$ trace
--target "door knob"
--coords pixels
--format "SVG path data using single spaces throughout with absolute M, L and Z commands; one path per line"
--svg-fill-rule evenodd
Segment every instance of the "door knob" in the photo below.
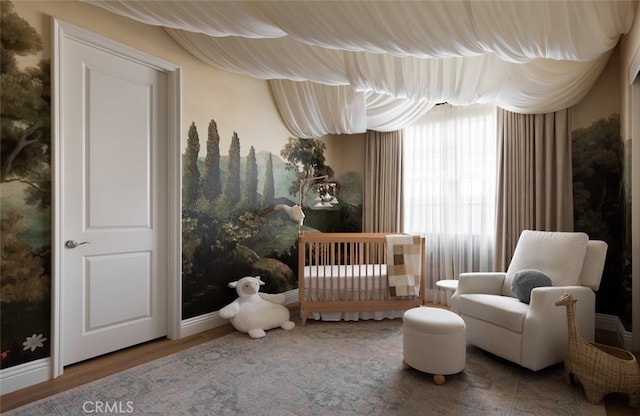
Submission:
M 86 241 L 78 243 L 76 241 L 72 240 L 67 240 L 65 243 L 65 247 L 71 249 L 75 248 L 78 246 L 85 244 L 90 244 L 90 242 Z

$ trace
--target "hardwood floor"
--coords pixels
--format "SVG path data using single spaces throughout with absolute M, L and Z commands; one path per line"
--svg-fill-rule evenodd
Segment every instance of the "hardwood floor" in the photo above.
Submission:
M 14 392 L 0 396 L 0 412 L 5 412 L 32 402 L 124 370 L 198 345 L 236 331 L 231 325 L 227 324 L 207 331 L 177 340 L 160 339 L 112 353 L 66 367 L 63 376 Z M 605 398 L 606 416 L 635 416 L 640 415 L 640 410 L 629 407 L 625 396 L 610 395 Z M 598 342 L 615 345 L 615 339 L 605 332 L 597 332 Z

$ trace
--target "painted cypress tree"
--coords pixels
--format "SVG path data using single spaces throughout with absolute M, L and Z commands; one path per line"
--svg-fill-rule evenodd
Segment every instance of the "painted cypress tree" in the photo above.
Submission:
M 266 164 L 265 177 L 265 181 L 263 189 L 262 202 L 262 206 L 271 206 L 274 204 L 275 196 L 274 182 L 273 167 L 272 155 L 270 152 Z
M 224 193 L 229 203 L 236 204 L 240 201 L 241 190 L 240 181 L 240 145 L 239 138 L 236 132 L 234 132 L 232 138 L 229 151 L 229 163 L 226 175 L 226 180 Z
M 207 144 L 207 154 L 205 158 L 203 173 L 201 180 L 201 187 L 203 195 L 210 201 L 213 202 L 221 193 L 220 162 L 220 152 L 219 147 L 220 139 L 216 122 L 212 119 L 209 124 Z
M 183 158 L 183 209 L 190 210 L 194 209 L 197 201 L 200 195 L 200 173 L 197 164 L 200 145 L 196 126 L 193 121 L 188 132 L 187 146 Z
M 258 185 L 258 177 L 256 157 L 254 148 L 252 145 L 246 160 L 245 184 L 244 193 L 244 200 L 248 207 L 257 207 L 258 195 L 257 191 Z

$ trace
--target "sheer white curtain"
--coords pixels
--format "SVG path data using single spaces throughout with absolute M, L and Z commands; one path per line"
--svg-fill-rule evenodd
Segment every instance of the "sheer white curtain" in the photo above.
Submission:
M 495 105 L 481 104 L 459 107 L 444 104 L 437 106 L 415 123 L 405 129 L 403 149 L 403 231 L 426 236 L 427 254 L 426 258 L 427 300 L 438 303 L 445 303 L 446 294 L 436 288 L 435 282 L 444 279 L 456 279 L 461 272 L 476 271 L 491 271 L 493 267 L 493 249 L 495 237 L 495 216 L 497 157 L 497 110 Z

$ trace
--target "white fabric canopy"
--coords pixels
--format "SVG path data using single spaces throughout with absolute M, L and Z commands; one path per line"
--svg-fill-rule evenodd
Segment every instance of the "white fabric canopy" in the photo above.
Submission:
M 391 131 L 403 127 L 438 103 L 447 102 L 456 105 L 491 102 L 511 111 L 525 113 L 547 113 L 573 106 L 586 95 L 602 71 L 621 35 L 631 30 L 637 1 L 351 1 L 178 1 L 86 0 L 93 4 L 144 23 L 162 26 L 183 47 L 201 60 L 224 70 L 269 80 L 281 114 L 291 132 L 299 137 L 317 137 L 330 133 L 360 133 L 366 130 Z

